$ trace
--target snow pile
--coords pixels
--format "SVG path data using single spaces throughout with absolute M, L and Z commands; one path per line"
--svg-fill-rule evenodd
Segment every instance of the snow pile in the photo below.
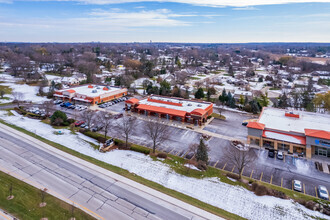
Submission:
M 73 134 L 67 130 L 62 136 L 55 135 L 52 127 L 37 120 L 15 116 L 6 116 L 6 112 L 0 112 L 0 117 L 6 121 L 15 125 L 36 133 L 38 135 L 77 151 L 95 158 L 101 161 L 123 168 L 144 178 L 160 184 L 168 188 L 181 192 L 190 196 L 248 219 L 312 219 L 308 216 L 314 216 L 320 218 L 329 218 L 321 213 L 309 210 L 304 207 L 289 200 L 284 200 L 269 196 L 258 197 L 251 192 L 241 187 L 235 186 L 220 182 L 217 178 L 196 179 L 183 176 L 176 173 L 166 164 L 159 161 L 153 161 L 153 159 L 140 153 L 129 151 L 115 150 L 108 153 L 101 153 L 95 150 L 86 141 L 86 137 L 80 138 L 83 136 Z
M 191 164 L 184 164 L 184 166 L 190 169 L 192 169 L 200 171 L 198 168 Z

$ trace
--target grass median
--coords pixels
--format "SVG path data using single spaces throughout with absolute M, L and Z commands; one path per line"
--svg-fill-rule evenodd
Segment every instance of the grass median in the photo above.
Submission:
M 99 166 L 113 172 L 137 182 L 159 191 L 175 198 L 214 214 L 227 219 L 244 219 L 244 218 L 216 207 L 203 202 L 199 200 L 184 194 L 171 189 L 169 189 L 157 183 L 148 180 L 129 172 L 126 170 L 112 165 L 98 160 L 92 157 L 85 155 L 56 143 L 39 136 L 35 134 L 20 127 L 7 123 L 1 119 L 0 122 L 21 132 L 31 136 L 37 139 L 58 149 L 70 154 Z
M 20 219 L 24 219 L 29 220 L 45 218 L 52 219 L 69 219 L 73 217 L 77 219 L 89 220 L 96 219 L 79 209 L 75 208 L 73 209 L 71 204 L 66 203 L 59 199 L 49 194 L 45 194 L 44 201 L 47 204 L 43 207 L 39 207 L 42 200 L 41 195 L 41 190 L 34 187 L 7 174 L 0 171 L 0 205 L 1 209 L 5 210 L 14 216 Z M 9 200 L 7 198 L 10 193 L 10 188 L 12 188 L 12 192 L 13 198 Z

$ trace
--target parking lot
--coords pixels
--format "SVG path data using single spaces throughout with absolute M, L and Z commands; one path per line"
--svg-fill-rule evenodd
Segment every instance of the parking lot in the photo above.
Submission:
M 239 139 L 246 140 L 247 138 L 247 130 L 246 126 L 243 126 L 242 123 L 245 120 L 250 119 L 253 117 L 249 114 L 245 114 L 227 111 L 223 111 L 222 114 L 226 116 L 226 120 L 223 120 L 215 119 L 203 129 L 209 131 L 216 133 L 227 136 L 233 137 Z
M 316 196 L 316 189 L 318 185 L 323 185 L 330 189 L 329 175 L 316 170 L 313 162 L 302 158 L 295 158 L 287 155 L 281 160 L 268 157 L 268 151 L 264 149 L 252 149 L 257 156 L 256 162 L 243 170 L 243 175 L 261 181 L 269 183 L 289 189 L 292 189 L 292 181 L 295 179 L 302 181 L 303 187 L 303 193 Z M 158 149 L 167 153 L 183 157 L 189 159 L 193 156 L 189 149 L 190 145 L 198 143 L 202 134 L 190 129 L 186 129 L 184 124 L 180 123 L 172 123 L 176 125 L 169 126 L 169 138 L 158 146 Z M 214 120 L 203 129 L 213 132 L 228 136 L 232 136 L 238 139 L 246 139 L 247 133 L 246 127 L 241 125 L 242 121 L 252 118 L 251 116 L 227 111 L 223 113 L 227 118 L 227 120 Z M 216 137 L 212 137 L 205 142 L 210 147 L 209 158 L 209 165 L 231 172 L 238 173 L 237 168 L 232 165 L 224 155 L 224 150 L 230 146 L 230 141 Z M 141 119 L 137 119 L 134 131 L 129 138 L 129 142 L 141 145 L 148 147 L 152 147 L 152 142 L 145 132 L 145 120 L 156 120 L 156 118 L 148 117 Z M 109 135 L 118 138 L 123 139 L 122 133 L 116 126 L 121 123 L 121 118 L 113 120 Z M 120 102 L 104 109 L 114 112 L 123 113 L 124 111 L 125 102 Z M 73 110 L 57 106 L 55 108 L 66 112 L 71 117 L 76 116 L 78 121 L 80 112 Z

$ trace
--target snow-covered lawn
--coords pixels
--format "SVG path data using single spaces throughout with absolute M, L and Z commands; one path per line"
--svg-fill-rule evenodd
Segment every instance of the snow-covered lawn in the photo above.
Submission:
M 23 100 L 26 101 L 31 101 L 34 103 L 41 103 L 48 100 L 50 100 L 45 97 L 43 97 L 37 96 L 39 88 L 38 86 L 32 86 L 25 84 L 17 84 L 17 82 L 22 80 L 23 79 L 13 77 L 13 76 L 6 74 L 0 74 L 0 81 L 1 81 L 0 85 L 7 86 L 11 88 L 12 88 L 12 92 L 20 92 L 24 94 Z M 0 103 L 7 103 L 12 101 L 13 100 L 13 96 L 11 95 L 7 95 L 5 96 L 10 98 L 10 100 L 0 100 Z M 46 92 L 47 90 L 48 89 L 44 90 Z
M 248 219 L 258 219 L 262 220 L 269 219 L 313 219 L 309 216 L 319 217 L 329 219 L 329 217 L 318 212 L 314 212 L 290 200 L 283 200 L 278 198 L 267 196 L 260 197 L 249 191 L 241 187 L 235 186 L 220 182 L 218 178 L 211 178 L 197 179 L 184 176 L 178 174 L 167 165 L 160 161 L 155 161 L 151 158 L 140 153 L 129 151 L 115 150 L 108 153 L 101 153 L 94 149 L 88 142 L 97 143 L 89 138 L 80 134 L 78 135 L 73 134 L 68 130 L 64 130 L 64 135 L 58 135 L 54 134 L 55 129 L 48 125 L 37 120 L 26 118 L 22 118 L 20 115 L 8 116 L 6 111 L 0 111 L 0 118 L 10 123 L 35 133 L 38 135 L 87 155 L 91 156 L 101 161 L 123 168 L 144 178 L 158 183 L 166 187 L 188 195 L 210 204 L 241 216 Z

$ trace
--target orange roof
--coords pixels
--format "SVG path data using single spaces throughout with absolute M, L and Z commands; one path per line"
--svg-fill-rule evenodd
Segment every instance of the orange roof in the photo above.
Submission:
M 305 135 L 308 136 L 319 138 L 326 139 L 330 140 L 330 132 L 322 130 L 306 129 L 305 130 Z
M 133 105 L 138 103 L 139 101 L 139 100 L 135 98 L 131 98 L 131 99 L 124 101 L 129 104 L 133 104 Z
M 262 130 L 265 128 L 265 125 L 261 123 L 257 122 L 249 122 L 247 126 L 248 128 L 252 128 Z
M 65 90 L 70 93 L 75 93 L 76 91 L 72 89 L 68 89 L 70 90 Z
M 184 111 L 171 109 L 162 107 L 146 105 L 147 104 L 141 104 L 136 108 L 140 109 L 154 112 L 159 113 L 172 115 L 180 117 L 184 117 L 186 116 L 186 112 Z
M 203 109 L 198 108 L 194 110 L 190 113 L 196 115 L 201 115 L 202 116 L 207 112 Z

